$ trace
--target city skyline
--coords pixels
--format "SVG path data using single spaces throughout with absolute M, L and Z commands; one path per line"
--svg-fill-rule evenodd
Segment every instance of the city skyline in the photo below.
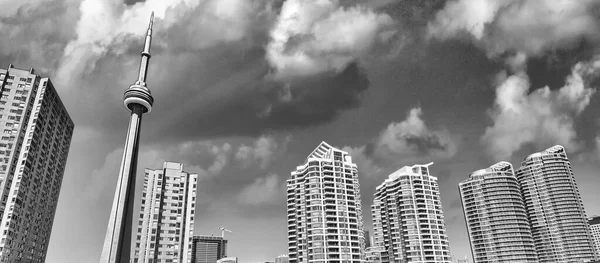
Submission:
M 363 208 L 370 208 L 376 186 L 401 166 L 434 162 L 430 172 L 438 178 L 438 182 L 452 255 L 471 255 L 457 184 L 475 170 L 504 160 L 517 166 L 525 155 L 559 144 L 567 149 L 588 216 L 600 214 L 598 184 L 600 132 L 600 100 L 597 93 L 600 45 L 600 19 L 593 13 L 600 4 L 596 1 L 509 0 L 501 2 L 483 0 L 476 4 L 469 0 L 396 1 L 206 0 L 48 0 L 40 1 L 8 1 L 0 4 L 0 33 L 12 37 L 0 38 L 0 69 L 12 64 L 19 68 L 35 68 L 37 74 L 51 79 L 75 125 L 47 255 L 47 263 L 98 262 L 115 189 L 128 117 L 121 95 L 138 75 L 139 53 L 151 11 L 155 12 L 153 54 L 148 83 L 157 102 L 145 117 L 140 146 L 135 207 L 139 207 L 144 168 L 159 169 L 166 159 L 186 164 L 186 171 L 199 174 L 195 233 L 215 234 L 220 226 L 231 228 L 229 253 L 242 261 L 259 262 L 270 261 L 287 250 L 285 183 L 291 170 L 323 140 L 349 153 L 358 166 Z M 364 211 L 364 228 L 372 232 L 371 213 Z

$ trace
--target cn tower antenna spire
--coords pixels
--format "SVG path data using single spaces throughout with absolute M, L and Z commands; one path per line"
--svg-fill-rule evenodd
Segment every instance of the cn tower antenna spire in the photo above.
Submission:
M 136 84 L 145 84 L 148 68 L 148 64 L 151 56 L 150 51 L 152 38 L 152 34 L 154 19 L 154 12 L 152 12 L 147 32 L 145 39 L 144 48 L 141 54 L 142 56 L 140 65 L 138 81 L 137 80 Z
M 145 39 L 144 48 L 141 53 L 141 57 L 138 80 L 124 92 L 124 105 L 131 113 L 126 139 L 123 156 L 118 176 L 116 189 L 100 261 L 100 263 L 130 263 L 130 251 L 132 231 L 132 223 L 134 218 L 133 211 L 138 154 L 142 115 L 151 111 L 154 100 L 146 84 L 148 68 L 151 55 L 150 51 L 152 36 L 152 31 L 154 20 L 154 13 L 152 13 L 149 25 Z

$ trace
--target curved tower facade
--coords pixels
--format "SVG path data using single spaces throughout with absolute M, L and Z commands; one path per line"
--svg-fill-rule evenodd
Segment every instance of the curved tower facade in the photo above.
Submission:
M 544 151 L 532 154 L 525 158 L 516 174 L 519 181 L 530 221 L 532 233 L 540 263 L 561 262 L 570 263 L 590 261 L 596 259 L 589 227 L 581 198 L 577 186 L 573 172 L 564 147 L 557 145 Z
M 512 164 L 505 162 L 500 162 L 486 169 L 478 170 L 470 174 L 468 179 L 458 184 L 473 257 L 475 263 L 534 263 L 538 262 L 525 206 L 517 179 L 514 174 Z
M 372 208 L 374 228 L 374 240 L 373 249 L 376 255 L 371 257 L 382 262 L 451 263 L 451 259 L 448 238 L 442 208 L 439 189 L 436 177 L 429 174 L 429 165 L 420 165 L 406 166 L 389 175 L 388 179 L 377 187 Z
M 287 180 L 288 241 L 289 263 L 315 262 L 324 263 L 361 263 L 364 259 L 364 252 L 365 244 L 362 217 L 362 211 L 357 168 L 348 153 L 322 142 L 308 157 L 303 165 L 299 166 L 291 174 L 291 179 Z
M 112 207 L 100 261 L 100 263 L 130 263 L 130 252 L 132 229 L 134 196 L 135 190 L 135 182 L 139 144 L 139 139 L 141 128 L 141 120 L 144 113 L 150 112 L 154 101 L 149 89 L 146 86 L 146 78 L 148 70 L 148 64 L 151 56 L 150 51 L 154 15 L 152 13 L 145 41 L 144 49 L 141 53 L 141 59 L 138 80 L 125 91 L 124 98 L 124 104 L 131 114 L 123 155 L 118 177 L 115 195 Z

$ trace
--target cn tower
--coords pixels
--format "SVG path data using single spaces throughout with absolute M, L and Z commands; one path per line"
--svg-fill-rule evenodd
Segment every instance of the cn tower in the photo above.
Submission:
M 133 210 L 136 176 L 136 168 L 137 164 L 140 132 L 142 115 L 150 111 L 154 101 L 149 89 L 146 86 L 146 80 L 148 69 L 148 64 L 151 56 L 150 51 L 154 15 L 152 12 L 143 50 L 141 53 L 141 59 L 138 80 L 125 91 L 124 98 L 124 105 L 131 113 L 131 115 L 121 164 L 113 203 L 106 235 L 100 260 L 100 263 L 129 263 L 130 259 L 130 253 L 132 229 Z

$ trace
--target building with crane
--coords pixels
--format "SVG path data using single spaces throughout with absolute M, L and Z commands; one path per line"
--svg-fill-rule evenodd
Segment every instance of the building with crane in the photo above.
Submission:
M 193 240 L 192 251 L 192 263 L 215 263 L 219 260 L 227 257 L 227 244 L 228 242 L 225 238 L 225 232 L 233 233 L 224 227 L 220 227 L 221 235 L 220 237 L 210 236 L 194 236 Z
M 223 238 L 225 237 L 205 236 L 194 236 L 193 241 L 193 246 L 192 263 L 216 263 L 219 259 L 227 257 L 227 245 L 228 241 Z
M 223 227 L 220 227 L 221 233 L 221 237 L 224 238 L 225 236 L 225 232 L 233 233 L 232 232 L 232 231 L 227 229 Z

